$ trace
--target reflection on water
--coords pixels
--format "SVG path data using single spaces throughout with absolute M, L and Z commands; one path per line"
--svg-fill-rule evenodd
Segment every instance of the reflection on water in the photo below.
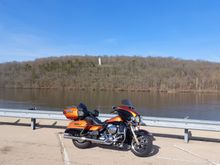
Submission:
M 41 109 L 52 110 L 61 110 L 65 107 L 71 105 L 76 105 L 81 102 L 85 103 L 90 109 L 99 109 L 103 113 L 110 113 L 112 105 L 119 105 L 121 100 L 127 98 L 131 100 L 141 114 L 146 116 L 169 117 L 174 117 L 183 118 L 189 116 L 189 118 L 202 119 L 216 120 L 220 120 L 220 94 L 203 94 L 181 93 L 159 93 L 137 92 L 122 92 L 100 91 L 79 91 L 71 90 L 67 91 L 59 90 L 51 90 L 12 89 L 0 89 L 0 108 L 29 108 L 33 106 L 36 106 Z

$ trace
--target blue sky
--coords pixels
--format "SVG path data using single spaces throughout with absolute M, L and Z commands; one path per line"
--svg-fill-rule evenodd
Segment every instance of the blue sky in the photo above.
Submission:
M 0 62 L 13 61 L 21 61 L 50 56 L 72 55 L 76 54 L 79 55 L 130 55 L 174 57 L 185 59 L 196 59 L 220 62 L 220 0 L 0 0 Z

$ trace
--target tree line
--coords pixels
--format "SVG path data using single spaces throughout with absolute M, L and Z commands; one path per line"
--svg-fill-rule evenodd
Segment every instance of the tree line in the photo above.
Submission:
M 189 91 L 220 91 L 220 63 L 216 63 L 204 61 L 185 60 L 173 58 L 152 57 L 108 56 L 102 56 L 102 65 L 98 65 L 98 57 L 94 56 L 66 56 L 62 57 L 54 57 L 37 59 L 33 61 L 1 63 L 0 66 L 0 88 L 50 88 L 78 89 L 85 90 L 120 90 L 149 91 L 171 92 L 182 91 L 186 92 Z

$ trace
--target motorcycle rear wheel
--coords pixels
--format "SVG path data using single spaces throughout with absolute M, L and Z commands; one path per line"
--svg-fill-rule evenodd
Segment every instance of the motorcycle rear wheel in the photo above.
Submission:
M 90 147 L 91 146 L 91 142 L 87 141 L 82 141 L 72 140 L 73 143 L 75 147 L 82 149 L 85 149 Z
M 149 155 L 152 150 L 153 145 L 152 142 L 152 138 L 151 140 L 150 136 L 144 135 L 141 135 L 137 136 L 137 138 L 140 143 L 140 145 L 137 144 L 134 138 L 132 139 L 131 148 L 131 152 L 135 154 L 136 156 L 143 157 L 149 156 Z

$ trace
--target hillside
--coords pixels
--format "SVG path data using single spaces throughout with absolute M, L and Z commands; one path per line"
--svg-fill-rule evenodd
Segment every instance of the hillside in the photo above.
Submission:
M 55 88 L 101 90 L 126 90 L 149 91 L 220 91 L 220 64 L 202 61 L 193 61 L 170 58 L 150 57 L 130 57 L 118 56 L 110 57 L 106 56 L 102 57 L 102 65 L 98 66 L 98 57 L 90 56 L 67 56 L 63 57 L 56 57 L 37 59 L 35 61 L 25 62 L 13 62 L 0 64 L 0 88 Z

